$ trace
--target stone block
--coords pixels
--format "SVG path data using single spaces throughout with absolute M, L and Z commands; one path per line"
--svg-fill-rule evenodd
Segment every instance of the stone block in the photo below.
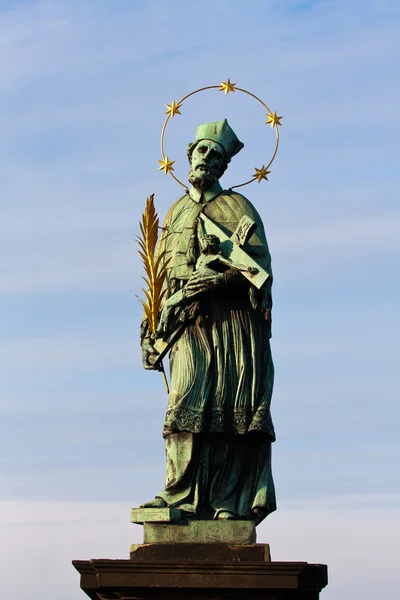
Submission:
M 130 554 L 131 561 L 138 563 L 157 564 L 199 563 L 218 564 L 262 564 L 271 560 L 269 544 L 221 544 L 217 543 L 209 544 L 201 544 L 197 543 L 187 544 L 176 544 L 163 543 L 159 544 L 151 544 L 131 545 Z
M 131 508 L 131 522 L 136 524 L 153 523 L 169 523 L 179 521 L 181 521 L 182 516 L 181 510 L 168 507 L 163 508 Z
M 255 524 L 251 521 L 229 520 L 190 520 L 173 523 L 166 523 L 144 522 L 144 544 L 153 543 L 185 544 L 189 543 L 208 544 L 220 543 L 221 544 L 255 544 L 256 540 Z
M 219 563 L 188 563 L 145 562 L 130 560 L 93 559 L 89 561 L 72 561 L 81 576 L 80 584 L 82 590 L 93 600 L 178 600 L 211 600 L 229 599 L 234 600 L 319 600 L 319 593 L 327 584 L 327 566 L 318 564 L 310 564 L 303 562 L 267 562 L 255 564 L 240 562 L 235 564 Z

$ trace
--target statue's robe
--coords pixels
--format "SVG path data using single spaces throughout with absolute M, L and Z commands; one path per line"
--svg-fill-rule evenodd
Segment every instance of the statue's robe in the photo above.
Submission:
M 274 373 L 269 341 L 271 328 L 271 290 L 272 276 L 270 256 L 262 222 L 256 210 L 245 197 L 232 191 L 223 191 L 218 182 L 212 189 L 202 193 L 194 189 L 175 203 L 166 216 L 159 247 L 169 259 L 167 277 L 165 282 L 166 298 L 183 287 L 193 272 L 198 254 L 197 238 L 199 234 L 198 215 L 202 211 L 230 236 L 234 231 L 243 215 L 249 215 L 259 225 L 243 248 L 270 276 L 261 290 L 257 290 L 242 276 L 236 274 L 228 284 L 203 294 L 198 300 L 195 313 L 172 348 L 170 356 L 170 390 L 164 428 L 167 454 L 167 476 L 165 489 L 157 495 L 169 504 L 201 518 L 206 518 L 228 509 L 238 517 L 250 519 L 252 508 L 261 508 L 264 515 L 275 510 L 275 493 L 271 470 L 271 443 L 275 438 L 270 409 Z

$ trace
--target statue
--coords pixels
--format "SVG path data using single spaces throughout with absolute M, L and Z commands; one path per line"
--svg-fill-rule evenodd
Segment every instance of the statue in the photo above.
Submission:
M 270 256 L 262 222 L 253 205 L 242 194 L 221 188 L 219 181 L 231 160 L 243 147 L 226 119 L 197 127 L 195 142 L 188 145 L 190 191 L 178 200 L 167 213 L 157 250 L 166 268 L 158 329 L 153 336 L 147 317 L 141 324 L 141 340 L 144 368 L 160 369 L 160 357 L 155 348 L 155 338 L 170 339 L 170 389 L 163 433 L 166 447 L 166 483 L 164 489 L 142 507 L 172 507 L 181 509 L 188 519 L 244 519 L 259 522 L 276 509 L 275 492 L 271 469 L 271 445 L 275 437 L 270 411 L 274 372 L 270 348 L 272 298 L 271 293 L 272 276 Z M 234 235 L 242 238 L 237 246 L 239 259 L 231 252 Z M 262 275 L 263 284 L 254 285 L 252 279 Z
M 165 487 L 151 500 L 131 511 L 131 522 L 143 526 L 143 544 L 131 544 L 129 560 L 92 559 L 72 562 L 81 575 L 81 589 L 91 598 L 132 598 L 154 600 L 191 596 L 203 600 L 214 598 L 265 598 L 318 599 L 320 590 L 327 584 L 327 565 L 298 562 L 271 562 L 269 543 L 256 543 L 256 525 L 276 508 L 274 485 L 271 472 L 271 445 L 275 438 L 270 412 L 273 378 L 273 366 L 269 342 L 271 326 L 271 289 L 272 277 L 269 252 L 262 222 L 253 205 L 242 195 L 233 190 L 252 182 L 265 180 L 278 149 L 280 117 L 252 93 L 238 87 L 228 79 L 220 84 L 203 87 L 168 105 L 161 137 L 161 169 L 185 187 L 186 193 L 170 209 L 161 228 L 152 195 L 148 196 L 140 224 L 139 253 L 143 261 L 146 288 L 140 300 L 145 311 L 140 330 L 144 368 L 162 371 L 168 392 L 168 403 L 164 427 L 167 462 Z M 212 90 L 247 93 L 267 110 L 267 122 L 275 131 L 275 150 L 269 163 L 257 169 L 249 181 L 223 191 L 218 181 L 232 159 L 244 147 L 225 120 L 198 126 L 195 141 L 188 146 L 190 191 L 173 173 L 173 163 L 164 152 L 164 132 L 169 119 L 179 114 L 183 101 L 197 93 Z M 170 391 L 163 366 L 163 358 L 169 354 L 171 369 Z

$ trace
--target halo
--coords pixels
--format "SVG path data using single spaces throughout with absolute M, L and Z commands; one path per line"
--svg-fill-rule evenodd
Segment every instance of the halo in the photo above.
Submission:
M 160 164 L 159 170 L 163 170 L 166 175 L 169 173 L 177 183 L 179 183 L 188 193 L 188 188 L 174 173 L 174 169 L 173 165 L 175 161 L 169 159 L 168 155 L 165 154 L 164 143 L 165 134 L 167 125 L 170 119 L 181 114 L 180 109 L 184 101 L 196 94 L 203 91 L 215 89 L 222 91 L 227 95 L 232 92 L 241 92 L 253 98 L 265 108 L 268 119 L 265 124 L 270 124 L 275 131 L 275 147 L 272 156 L 267 165 L 263 165 L 259 168 L 255 168 L 255 172 L 251 178 L 243 183 L 232 186 L 228 189 L 233 189 L 245 186 L 257 180 L 259 184 L 263 180 L 268 180 L 269 169 L 277 154 L 279 143 L 279 131 L 277 127 L 281 125 L 280 120 L 284 117 L 276 115 L 276 111 L 272 112 L 266 104 L 261 99 L 251 92 L 245 89 L 237 87 L 237 85 L 228 79 L 224 82 L 220 82 L 220 85 L 205 86 L 195 90 L 186 95 L 177 102 L 173 101 L 171 104 L 167 104 L 165 113 L 167 116 L 164 122 L 161 133 L 160 146 L 162 159 L 158 161 Z

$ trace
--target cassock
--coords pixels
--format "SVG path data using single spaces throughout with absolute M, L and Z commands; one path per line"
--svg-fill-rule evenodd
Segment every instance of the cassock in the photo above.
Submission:
M 221 227 L 228 236 L 232 235 L 243 215 L 251 217 L 258 226 L 243 248 L 270 276 L 260 291 L 237 273 L 228 274 L 225 284 L 201 295 L 195 304 L 196 309 L 190 319 L 190 308 L 186 310 L 187 323 L 170 352 L 170 389 L 163 433 L 166 443 L 167 471 L 165 488 L 157 495 L 169 505 L 180 509 L 193 518 L 217 518 L 220 512 L 228 511 L 240 519 L 252 519 L 256 508 L 263 517 L 276 509 L 275 492 L 271 469 L 271 444 L 275 437 L 270 411 L 274 372 L 270 348 L 271 324 L 271 261 L 262 221 L 252 204 L 238 192 L 223 190 L 217 181 L 212 189 L 202 192 L 194 188 L 173 205 L 166 217 L 159 245 L 159 252 L 166 250 L 168 274 L 165 281 L 165 299 L 182 288 L 193 273 L 199 253 L 198 237 L 201 233 L 198 217 L 201 211 Z

